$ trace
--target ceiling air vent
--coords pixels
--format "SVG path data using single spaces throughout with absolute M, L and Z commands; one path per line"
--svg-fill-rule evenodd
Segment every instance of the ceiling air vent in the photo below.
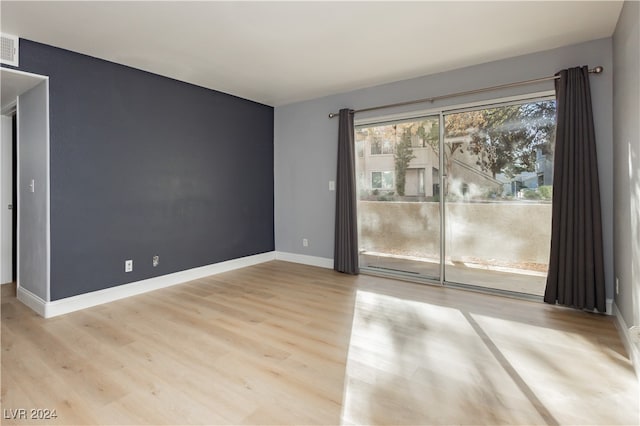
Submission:
M 18 54 L 19 44 L 19 38 L 16 36 L 5 34 L 1 34 L 1 51 L 0 62 L 6 64 L 14 66 L 19 66 Z

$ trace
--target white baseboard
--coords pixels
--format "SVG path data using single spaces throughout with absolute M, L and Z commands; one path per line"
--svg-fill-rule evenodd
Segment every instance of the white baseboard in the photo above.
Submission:
M 18 287 L 18 299 L 45 318 L 49 318 L 136 295 L 197 279 L 270 261 L 275 259 L 275 252 L 267 252 L 195 268 L 166 275 L 96 291 L 49 302 L 46 302 L 28 291 Z
M 18 286 L 17 289 L 16 296 L 18 300 L 33 310 L 38 314 L 46 318 L 46 308 L 47 302 L 46 302 L 38 296 L 27 290 L 22 287 Z
M 613 304 L 613 311 L 616 321 L 616 326 L 624 346 L 634 367 L 636 375 L 640 383 L 640 349 L 636 343 L 632 342 L 629 333 L 629 328 L 617 306 L 618 305 Z
M 334 263 L 333 259 L 292 253 L 276 251 L 276 260 L 280 260 L 290 262 L 303 264 L 307 265 L 320 267 L 329 269 L 333 269 Z

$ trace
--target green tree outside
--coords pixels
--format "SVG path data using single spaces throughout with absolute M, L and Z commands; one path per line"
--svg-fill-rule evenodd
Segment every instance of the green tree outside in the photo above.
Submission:
M 396 191 L 399 196 L 405 196 L 406 175 L 409 164 L 412 159 L 416 158 L 411 147 L 411 127 L 404 127 L 400 142 L 397 143 L 394 154 L 395 174 L 396 181 L 395 182 Z

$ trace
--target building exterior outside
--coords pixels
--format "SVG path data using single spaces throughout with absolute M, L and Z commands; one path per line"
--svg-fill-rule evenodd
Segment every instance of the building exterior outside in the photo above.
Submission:
M 539 148 L 536 152 L 535 172 L 524 171 L 512 177 L 500 172 L 495 177 L 483 170 L 474 151 L 470 137 L 445 138 L 445 169 L 449 171 L 445 181 L 447 194 L 458 199 L 481 198 L 492 199 L 505 197 L 526 198 L 527 190 L 534 191 L 543 186 L 551 186 L 553 176 L 553 163 Z M 381 131 L 381 137 L 377 138 L 373 134 L 377 128 L 360 128 L 356 133 L 356 171 L 361 199 L 379 198 L 383 201 L 398 195 L 395 152 L 398 143 L 397 128 L 392 132 Z M 440 194 L 439 159 L 437 149 L 439 145 L 413 133 L 410 137 L 410 149 L 413 158 L 409 161 L 405 176 L 404 201 L 437 201 Z

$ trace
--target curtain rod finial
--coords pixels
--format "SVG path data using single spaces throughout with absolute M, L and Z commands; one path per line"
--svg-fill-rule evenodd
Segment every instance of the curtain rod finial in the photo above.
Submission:
M 329 113 L 328 116 L 329 120 L 330 119 L 338 115 L 337 113 Z
M 590 71 L 594 72 L 592 73 L 599 74 L 603 72 L 603 67 L 601 66 L 597 66 L 592 70 Z

